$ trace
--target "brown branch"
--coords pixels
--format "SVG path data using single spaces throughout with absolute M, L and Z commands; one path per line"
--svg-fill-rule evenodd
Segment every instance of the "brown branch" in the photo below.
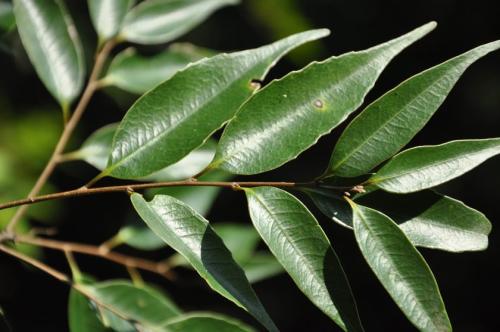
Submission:
M 190 180 L 181 181 L 163 182 L 145 183 L 124 185 L 103 187 L 91 188 L 83 187 L 73 190 L 38 196 L 7 202 L 0 205 L 0 210 L 24 205 L 28 205 L 46 201 L 59 199 L 93 195 L 98 194 L 120 192 L 129 193 L 138 190 L 156 188 L 182 186 L 214 186 L 235 189 L 247 187 L 269 186 L 280 187 L 294 187 L 311 185 L 312 183 L 277 182 L 229 182 L 207 181 L 198 181 L 190 179 Z
M 35 197 L 40 191 L 48 180 L 57 165 L 62 154 L 67 144 L 90 101 L 91 98 L 98 87 L 97 83 L 105 62 L 115 43 L 115 42 L 111 40 L 106 43 L 100 51 L 96 55 L 96 59 L 86 87 L 74 111 L 66 125 L 50 158 L 35 184 L 28 195 L 28 198 Z M 18 222 L 26 212 L 29 206 L 25 205 L 18 209 L 8 224 L 7 229 L 9 232 L 13 232 Z
M 116 310 L 111 306 L 103 303 L 99 300 L 94 297 L 87 289 L 84 285 L 73 283 L 70 277 L 63 273 L 35 259 L 21 253 L 6 246 L 0 244 L 0 250 L 16 258 L 37 268 L 53 277 L 58 280 L 68 285 L 98 305 L 109 310 L 118 316 L 126 320 L 129 320 L 129 318 L 125 316 L 120 312 Z
M 140 269 L 158 274 L 168 279 L 172 280 L 174 277 L 170 270 L 169 266 L 165 262 L 159 263 L 110 251 L 105 251 L 96 246 L 77 243 L 59 241 L 50 239 L 19 235 L 15 235 L 15 241 L 21 243 L 29 244 L 61 251 L 66 252 L 85 254 L 102 258 L 130 268 Z

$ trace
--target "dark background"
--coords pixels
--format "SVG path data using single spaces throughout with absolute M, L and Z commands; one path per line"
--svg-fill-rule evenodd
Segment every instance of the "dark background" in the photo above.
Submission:
M 333 36 L 282 61 L 271 73 L 270 78 L 280 76 L 313 60 L 348 51 L 364 49 L 397 36 L 431 20 L 436 20 L 439 25 L 435 31 L 405 51 L 389 65 L 368 97 L 369 102 L 407 77 L 478 45 L 500 38 L 500 11 L 497 1 L 478 0 L 474 1 L 441 0 L 437 1 L 309 0 L 295 1 L 247 0 L 241 6 L 223 9 L 181 40 L 220 50 L 232 50 L 256 47 L 308 26 L 330 28 Z M 428 250 L 422 250 L 438 281 L 455 331 L 498 331 L 498 308 L 500 243 L 498 196 L 500 158 L 495 158 L 462 177 L 442 186 L 439 190 L 485 213 L 493 225 L 489 248 L 483 252 L 457 254 Z M 433 119 L 410 145 L 435 144 L 458 138 L 482 138 L 500 136 L 500 53 L 496 52 L 475 63 L 463 76 Z M 68 288 L 46 275 L 22 265 L 10 258 L 0 255 L 0 302 L 15 331 L 67 331 L 66 310 Z M 306 201 L 325 229 L 343 263 L 358 303 L 360 314 L 367 331 L 411 331 L 415 330 L 385 292 L 362 259 L 351 232 L 332 223 Z M 0 136 L 0 144 L 21 167 L 26 167 L 22 151 L 13 152 L 7 148 L 27 138 L 5 135 L 24 117 L 33 117 L 33 111 L 43 109 L 53 121 L 59 121 L 57 107 L 26 62 L 15 38 L 11 37 L 15 57 L 0 51 Z M 60 229 L 57 238 L 97 244 L 112 236 L 120 226 L 129 204 L 126 196 L 111 195 L 63 201 L 51 218 L 33 217 L 32 222 L 40 226 L 49 220 Z M 282 275 L 256 284 L 255 288 L 277 325 L 284 331 L 337 331 L 337 327 L 299 292 L 289 277 Z M 146 280 L 159 285 L 169 292 L 180 306 L 187 310 L 211 310 L 224 312 L 255 324 L 246 314 L 208 289 L 193 273 L 181 271 L 179 281 L 174 284 L 144 272 Z M 321 173 L 326 166 L 333 146 L 342 128 L 340 127 L 294 161 L 275 171 L 251 178 L 266 180 L 308 180 Z M 97 128 L 107 123 L 120 120 L 130 99 L 121 96 L 117 99 L 105 93 L 98 93 L 92 101 L 81 125 L 73 146 Z M 223 191 L 209 216 L 209 220 L 249 222 L 243 195 L 229 191 Z M 79 163 L 64 165 L 53 175 L 53 186 L 59 190 L 72 188 L 84 183 L 96 173 L 93 169 Z M 82 268 L 100 279 L 128 277 L 121 267 L 97 259 L 77 256 Z M 94 37 L 84 1 L 71 4 L 72 13 L 85 37 L 86 51 L 91 59 Z M 65 260 L 59 253 L 49 251 L 42 253 L 46 262 L 61 270 L 67 271 Z M 34 135 L 51 130 L 57 135 L 58 126 L 44 127 L 40 121 L 35 127 Z M 17 185 L 0 183 L 0 192 L 17 192 Z M 51 147 L 41 149 L 46 153 L 32 162 L 40 169 Z M 145 254 L 148 258 L 157 259 L 165 257 L 166 251 Z M 144 53 L 153 52 L 161 47 L 140 47 Z M 122 251 L 137 254 L 143 254 L 124 247 Z

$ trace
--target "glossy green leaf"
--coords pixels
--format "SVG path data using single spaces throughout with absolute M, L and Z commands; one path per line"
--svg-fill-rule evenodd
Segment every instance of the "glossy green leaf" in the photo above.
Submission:
M 148 44 L 163 43 L 171 41 L 181 36 L 202 22 L 215 11 L 224 6 L 237 4 L 239 0 L 146 0 L 135 7 L 126 15 L 120 37 L 128 41 L 143 44 Z
M 455 178 L 465 173 L 474 168 L 486 160 L 500 153 L 500 138 L 492 139 L 468 140 L 460 140 L 434 146 L 424 146 L 412 148 L 404 151 L 400 153 L 391 159 L 374 175 L 369 179 L 369 183 L 390 192 L 399 193 L 405 193 L 414 192 L 433 187 Z
M 242 103 L 254 92 L 256 87 L 251 80 L 258 79 L 262 80 L 268 71 L 284 54 L 303 43 L 323 37 L 328 34 L 328 30 L 322 29 L 297 34 L 260 48 L 229 54 L 221 54 L 198 62 L 179 72 L 170 79 L 148 92 L 133 105 L 124 118 L 115 136 L 111 155 L 107 169 L 101 175 L 109 175 L 121 178 L 134 178 L 146 176 L 179 160 L 195 148 L 199 146 L 229 119 L 233 116 Z
M 491 224 L 483 213 L 469 207 L 463 203 L 450 197 L 439 194 L 429 190 L 407 195 L 392 194 L 382 191 L 378 191 L 362 197 L 355 202 L 373 208 L 391 217 L 415 246 L 444 250 L 454 252 L 484 250 L 488 245 L 488 236 L 491 230 Z
M 99 313 L 95 305 L 91 302 L 86 297 L 75 290 L 71 289 L 69 297 L 68 310 L 68 320 L 70 332 L 110 332 L 111 330 L 105 327 L 98 317 Z
M 15 20 L 13 12 L 12 5 L 8 2 L 0 2 L 0 33 L 7 31 L 8 31 L 13 28 L 15 24 Z
M 421 331 L 452 331 L 451 326 L 435 279 L 429 267 L 421 255 L 413 246 L 404 234 L 390 218 L 375 210 L 363 206 L 353 205 L 354 214 L 353 223 L 356 240 L 366 261 L 382 284 L 409 320 Z
M 147 196 L 160 195 L 168 195 L 176 198 L 182 201 L 191 207 L 201 215 L 206 216 L 209 212 L 221 188 L 209 186 L 200 187 L 192 186 L 184 187 L 168 187 L 157 189 L 147 190 Z M 135 248 L 143 250 L 156 250 L 166 246 L 166 243 L 141 221 L 135 215 L 126 226 L 122 227 L 118 233 L 119 241 Z M 223 181 L 228 180 L 231 176 L 222 172 L 209 172 L 198 179 L 201 181 Z
M 274 256 L 268 253 L 258 252 L 251 255 L 253 256 L 241 264 L 249 281 L 253 284 L 258 282 L 275 276 L 284 272 L 283 266 L 278 262 Z
M 116 36 L 120 30 L 124 19 L 127 12 L 134 1 L 132 0 L 87 0 L 89 10 L 93 25 L 97 32 L 100 44 L 101 43 Z
M 14 11 L 17 25 L 21 40 L 38 75 L 52 95 L 57 99 L 66 113 L 70 104 L 80 92 L 84 77 L 84 63 L 83 54 L 76 29 L 62 2 L 58 0 L 46 0 L 42 1 L 30 0 L 14 0 Z
M 99 309 L 104 321 L 114 330 L 121 331 L 127 331 L 136 324 L 146 329 L 153 330 L 163 324 L 168 320 L 180 315 L 179 309 L 168 299 L 161 293 L 150 287 L 138 287 L 126 281 L 110 281 L 88 285 L 79 285 L 95 300 L 99 303 Z
M 153 56 L 145 56 L 138 54 L 134 48 L 127 48 L 116 56 L 111 63 L 106 76 L 101 80 L 104 84 L 116 86 L 126 91 L 137 94 L 141 94 L 153 88 L 162 82 L 172 77 L 175 73 L 184 68 L 191 63 L 215 54 L 214 52 L 194 46 L 190 44 L 174 44 L 164 51 Z
M 209 313 L 197 312 L 183 315 L 177 318 L 170 320 L 162 326 L 161 331 L 170 332 L 251 332 L 255 330 L 243 323 L 231 318 L 219 314 Z
M 226 128 L 220 141 L 216 157 L 211 167 L 217 167 L 235 174 L 255 174 L 271 170 L 295 158 L 302 152 L 316 143 L 319 138 L 328 133 L 362 104 L 364 98 L 388 63 L 402 50 L 425 35 L 435 27 L 435 23 L 431 22 L 400 37 L 364 51 L 347 53 L 338 57 L 334 56 L 322 62 L 310 64 L 300 71 L 291 73 L 279 80 L 273 81 L 250 99 L 230 122 Z
M 359 318 L 355 302 L 349 283 L 338 258 L 333 250 L 327 237 L 314 217 L 300 201 L 290 194 L 282 190 L 271 187 L 259 187 L 245 190 L 249 206 L 250 215 L 255 227 L 274 255 L 304 294 L 319 308 L 340 326 L 349 331 L 363 331 Z
M 218 235 L 213 230 L 205 219 L 195 211 L 184 203 L 172 197 L 162 195 L 158 195 L 150 202 L 145 201 L 141 195 L 134 193 L 131 197 L 132 203 L 141 217 L 153 231 L 169 245 L 185 257 L 188 261 L 213 289 L 249 312 L 269 330 L 276 331 L 277 329 L 247 280 L 242 269 L 236 263 Z
M 412 77 L 387 93 L 371 104 L 357 117 L 352 121 L 343 133 L 335 146 L 326 175 L 334 174 L 338 176 L 349 177 L 359 176 L 368 172 L 376 166 L 396 153 L 414 137 L 423 127 L 443 102 L 457 81 L 466 69 L 478 59 L 500 47 L 500 40 L 476 48 Z
M 212 140 L 208 140 L 205 144 L 190 153 L 182 159 L 175 163 L 163 169 L 148 176 L 140 178 L 144 181 L 153 181 L 155 182 L 180 180 L 192 177 L 202 171 L 210 162 L 215 154 L 216 142 Z M 87 138 L 79 150 L 66 154 L 65 157 L 68 160 L 83 160 L 101 171 L 105 168 L 110 155 L 113 138 L 117 130 L 118 124 L 111 124 L 99 129 Z
M 397 223 L 413 245 L 428 248 L 456 252 L 484 250 L 488 244 L 488 236 L 491 230 L 491 225 L 487 218 L 480 212 L 467 206 L 463 203 L 450 197 L 428 190 L 406 195 L 393 194 L 378 190 L 353 200 L 359 204 L 369 207 L 384 213 Z M 347 202 L 338 194 L 326 189 L 315 189 L 306 191 L 314 203 L 326 216 L 345 227 L 352 228 L 352 210 Z

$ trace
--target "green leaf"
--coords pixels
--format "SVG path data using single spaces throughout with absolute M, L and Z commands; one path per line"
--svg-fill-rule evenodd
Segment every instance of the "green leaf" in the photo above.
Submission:
M 400 153 L 391 159 L 374 175 L 367 182 L 387 191 L 397 193 L 405 193 L 414 192 L 433 187 L 460 176 L 465 173 L 474 168 L 486 160 L 500 153 L 500 138 L 495 138 L 491 139 L 469 140 L 460 140 L 434 146 L 424 146 L 412 148 L 404 151 Z
M 253 256 L 242 264 L 242 266 L 248 279 L 252 284 L 267 279 L 284 272 L 283 266 L 277 261 L 275 257 L 267 253 L 258 252 L 251 255 Z
M 69 328 L 71 332 L 109 332 L 112 331 L 105 327 L 98 317 L 99 313 L 95 305 L 84 296 L 72 288 L 69 295 L 68 314 Z
M 144 181 L 169 181 L 180 180 L 192 177 L 202 171 L 210 162 L 215 154 L 216 142 L 212 140 L 208 140 L 200 147 L 190 153 L 178 162 L 148 176 L 141 178 Z M 111 153 L 111 147 L 118 125 L 119 124 L 110 124 L 99 129 L 87 138 L 79 150 L 66 154 L 65 157 L 68 160 L 83 160 L 101 171 L 106 168 L 107 162 Z M 222 178 L 220 175 L 215 178 Z
M 177 318 L 169 320 L 166 324 L 163 325 L 161 331 L 176 332 L 252 332 L 254 329 L 232 318 L 212 313 L 195 312 L 183 315 Z
M 491 230 L 491 225 L 487 218 L 480 212 L 467 206 L 463 203 L 450 197 L 428 190 L 406 195 L 393 194 L 378 190 L 353 200 L 357 203 L 375 209 L 385 214 L 395 221 L 413 245 L 428 248 L 456 252 L 484 250 L 488 244 L 488 236 Z M 321 189 L 315 189 L 306 191 L 314 203 L 326 216 L 345 227 L 352 228 L 352 210 L 347 202 L 338 195 L 329 190 Z
M 221 54 L 198 62 L 179 72 L 170 79 L 148 92 L 133 105 L 124 118 L 115 136 L 111 155 L 107 169 L 101 175 L 109 175 L 121 178 L 136 178 L 146 176 L 179 160 L 200 145 L 228 120 L 232 117 L 240 106 L 256 90 L 252 80 L 263 79 L 270 68 L 285 54 L 292 49 L 306 42 L 320 38 L 328 34 L 328 30 L 322 29 L 297 34 L 260 48 L 229 54 Z
M 143 44 L 165 43 L 173 40 L 186 33 L 202 22 L 215 11 L 224 6 L 237 4 L 239 0 L 146 0 L 135 7 L 126 15 L 120 37 L 128 41 Z
M 120 30 L 124 19 L 127 12 L 133 3 L 133 0 L 87 0 L 89 10 L 93 25 L 97 32 L 100 45 L 101 43 L 116 36 Z
M 2 33 L 8 31 L 13 28 L 15 24 L 15 20 L 13 11 L 12 6 L 10 3 L 6 2 L 0 2 L 0 33 Z
M 395 154 L 415 136 L 424 126 L 443 102 L 459 78 L 468 67 L 477 60 L 500 47 L 500 41 L 480 46 L 412 77 L 390 91 L 371 104 L 350 123 L 341 136 L 334 149 L 326 175 L 335 175 L 345 177 L 352 177 L 361 175 L 366 173 L 382 162 Z
M 375 209 L 391 217 L 399 226 L 414 246 L 418 246 L 455 252 L 483 250 L 488 246 L 488 235 L 491 230 L 491 224 L 483 213 L 469 207 L 463 203 L 450 197 L 439 194 L 429 190 L 407 195 L 401 195 L 378 191 L 362 197 L 357 200 L 358 203 Z
M 58 0 L 47 0 L 43 1 L 29 0 L 14 0 L 14 11 L 17 25 L 21 40 L 38 75 L 52 95 L 57 99 L 66 113 L 71 103 L 80 92 L 84 77 L 84 63 L 83 54 L 76 29 L 62 2 Z
M 421 331 L 451 331 L 452 329 L 434 276 L 423 258 L 393 221 L 388 217 L 378 211 L 354 204 L 354 231 L 356 239 L 363 255 L 376 276 L 409 320 Z
M 168 299 L 161 293 L 150 287 L 138 287 L 126 281 L 110 281 L 88 285 L 80 285 L 95 301 L 99 303 L 99 308 L 104 320 L 115 330 L 122 331 L 126 331 L 134 324 L 138 324 L 143 327 L 149 329 L 153 329 L 159 327 L 168 320 L 180 315 L 179 309 Z
M 65 157 L 69 160 L 83 160 L 99 170 L 105 169 L 110 154 L 112 141 L 119 123 L 113 123 L 100 128 L 90 135 L 83 143 L 79 150 L 66 154 Z
M 185 257 L 200 275 L 213 289 L 249 312 L 269 330 L 278 331 L 247 280 L 242 269 L 236 263 L 220 238 L 209 225 L 208 221 L 184 203 L 172 197 L 162 195 L 158 195 L 150 202 L 145 201 L 140 194 L 132 194 L 131 200 L 137 212 L 153 231 L 169 245 Z
M 341 327 L 350 331 L 362 331 L 363 329 L 360 323 L 354 298 L 351 291 L 350 286 L 337 256 L 333 250 L 327 237 L 314 217 L 300 201 L 290 194 L 282 190 L 271 187 L 259 187 L 245 190 L 249 206 L 250 215 L 255 227 L 274 255 L 304 294 L 319 308 Z
M 217 167 L 235 174 L 256 174 L 274 169 L 295 158 L 302 152 L 316 143 L 319 138 L 328 133 L 361 105 L 366 94 L 370 91 L 378 77 L 386 66 L 398 53 L 433 29 L 436 24 L 431 22 L 403 36 L 361 52 L 352 52 L 320 62 L 312 63 L 300 71 L 291 73 L 281 79 L 272 82 L 250 99 L 230 122 L 223 133 L 212 168 Z
M 200 48 L 190 44 L 174 44 L 164 51 L 153 56 L 143 56 L 137 53 L 134 48 L 127 48 L 116 56 L 111 63 L 106 76 L 101 80 L 104 84 L 116 86 L 126 91 L 137 94 L 142 94 L 170 78 L 177 72 L 191 63 L 215 54 L 215 52 Z

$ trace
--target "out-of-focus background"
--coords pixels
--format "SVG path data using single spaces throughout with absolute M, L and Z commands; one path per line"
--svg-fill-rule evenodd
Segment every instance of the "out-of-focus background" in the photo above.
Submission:
M 369 102 L 411 75 L 476 46 L 500 38 L 500 7 L 496 1 L 423 0 L 419 1 L 367 0 L 244 0 L 241 5 L 220 10 L 199 27 L 179 39 L 209 48 L 227 51 L 257 47 L 292 33 L 312 28 L 325 27 L 332 30 L 331 36 L 294 52 L 272 70 L 269 78 L 277 78 L 312 61 L 353 50 L 361 50 L 395 37 L 431 20 L 439 22 L 436 30 L 401 54 L 389 65 L 368 97 Z M 49 156 L 61 130 L 61 113 L 31 67 L 15 31 L 1 37 L 0 60 L 0 202 L 25 196 Z M 429 250 L 422 250 L 438 281 L 455 331 L 495 331 L 498 327 L 499 265 L 500 257 L 499 158 L 495 158 L 462 177 L 442 186 L 438 189 L 485 213 L 493 225 L 489 248 L 483 252 L 455 254 Z M 496 52 L 479 61 L 465 73 L 439 111 L 410 145 L 435 144 L 458 138 L 482 138 L 500 136 L 500 53 Z M 68 288 L 47 276 L 0 254 L 0 304 L 16 331 L 67 331 L 66 311 Z M 28 217 L 36 227 L 58 227 L 56 238 L 98 244 L 112 236 L 121 225 L 131 206 L 124 195 L 107 195 L 40 204 L 31 208 Z M 351 232 L 331 222 L 306 201 L 325 229 L 343 263 L 358 301 L 360 314 L 367 331 L 413 331 L 411 325 L 385 292 L 362 259 Z M 257 292 L 282 331 L 338 331 L 337 327 L 299 292 L 289 277 L 282 275 L 254 284 Z M 213 310 L 223 312 L 255 325 L 250 317 L 208 289 L 198 277 L 188 271 L 181 271 L 178 282 L 172 283 L 145 273 L 146 280 L 158 285 L 169 292 L 182 308 L 190 310 Z M 71 145 L 74 149 L 94 130 L 108 123 L 120 120 L 135 96 L 113 90 L 99 93 L 94 97 Z M 296 160 L 277 170 L 253 178 L 263 180 L 308 180 L 320 174 L 326 166 L 333 146 L 342 130 L 341 126 Z M 243 195 L 230 191 L 222 191 L 209 216 L 209 220 L 249 222 Z M 45 191 L 70 189 L 81 185 L 97 173 L 91 166 L 76 162 L 66 164 L 58 169 Z M 88 61 L 92 58 L 96 37 L 89 19 L 86 1 L 67 1 L 82 37 Z M 123 268 L 98 259 L 79 256 L 78 261 L 83 269 L 100 279 L 128 277 Z M 58 253 L 26 247 L 25 250 L 62 270 L 68 270 L 64 258 Z M 168 251 L 162 250 L 146 254 L 123 247 L 122 251 L 155 259 L 162 259 Z M 152 54 L 166 45 L 138 47 L 145 54 Z M 14 210 L 0 211 L 0 225 L 4 224 Z M 117 182 L 107 179 L 103 184 Z

